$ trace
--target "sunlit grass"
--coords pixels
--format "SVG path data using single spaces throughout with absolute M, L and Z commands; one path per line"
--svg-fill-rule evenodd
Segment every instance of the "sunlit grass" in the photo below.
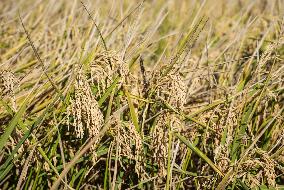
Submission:
M 284 184 L 284 113 L 284 63 L 284 36 L 283 3 L 279 1 L 199 1 L 158 0 L 154 1 L 66 1 L 20 1 L 0 1 L 0 125 L 0 189 L 184 189 L 282 189 Z

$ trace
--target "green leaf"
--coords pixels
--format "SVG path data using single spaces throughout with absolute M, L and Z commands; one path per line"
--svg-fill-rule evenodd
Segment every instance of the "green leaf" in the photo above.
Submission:
M 194 152 L 207 163 L 208 163 L 210 167 L 211 165 L 211 168 L 221 176 L 224 177 L 224 175 L 221 171 L 208 157 L 195 146 L 191 143 L 183 136 L 177 133 L 174 133 L 175 136 L 179 138 L 182 142 Z
M 13 167 L 14 165 L 13 164 L 9 164 L 5 169 L 0 175 L 0 181 L 2 181 L 10 171 Z
M 27 108 L 28 98 L 23 102 L 23 103 L 19 110 L 15 115 L 9 124 L 5 131 L 3 135 L 1 135 L 0 142 L 0 153 L 7 142 L 11 134 L 17 125 L 20 119 L 21 119 Z
M 11 108 L 5 101 L 1 100 L 0 99 L 0 104 L 2 104 L 5 108 L 9 114 L 13 116 L 14 114 L 14 112 Z
M 140 128 L 137 115 L 136 114 L 134 106 L 131 98 L 129 93 L 125 88 L 125 93 L 127 97 L 129 107 L 130 111 L 131 118 L 134 125 L 138 133 L 139 131 L 140 133 Z
M 116 89 L 116 86 L 118 82 L 121 78 L 120 77 L 116 77 L 112 84 L 111 85 L 106 91 L 100 99 L 99 98 L 98 105 L 101 106 L 109 96 L 113 90 L 115 87 Z

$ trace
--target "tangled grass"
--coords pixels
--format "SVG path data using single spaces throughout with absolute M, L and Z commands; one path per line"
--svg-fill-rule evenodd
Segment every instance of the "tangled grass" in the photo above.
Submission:
M 116 1 L 80 1 L 54 0 L 47 1 L 23 0 L 15 1 L 1 0 L 0 5 L 0 125 L 0 189 L 273 189 L 284 189 L 284 61 L 284 5 L 282 1 L 257 0 L 253 1 L 181 1 L 174 0 Z

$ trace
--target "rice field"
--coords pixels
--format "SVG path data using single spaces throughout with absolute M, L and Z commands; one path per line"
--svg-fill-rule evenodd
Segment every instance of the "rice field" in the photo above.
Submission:
M 0 0 L 0 186 L 0 190 L 17 189 L 31 190 L 44 189 L 114 189 L 193 189 L 244 190 L 284 189 L 284 2 L 279 0 L 100 0 Z

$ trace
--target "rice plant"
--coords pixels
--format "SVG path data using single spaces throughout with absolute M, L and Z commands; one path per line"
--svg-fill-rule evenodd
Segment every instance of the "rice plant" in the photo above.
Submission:
M 284 16 L 284 4 L 281 0 L 230 1 L 164 0 L 79 1 L 75 0 L 48 1 L 24 0 L 15 1 L 1 0 L 0 5 L 0 142 L 0 189 L 114 189 L 256 189 L 284 189 Z

